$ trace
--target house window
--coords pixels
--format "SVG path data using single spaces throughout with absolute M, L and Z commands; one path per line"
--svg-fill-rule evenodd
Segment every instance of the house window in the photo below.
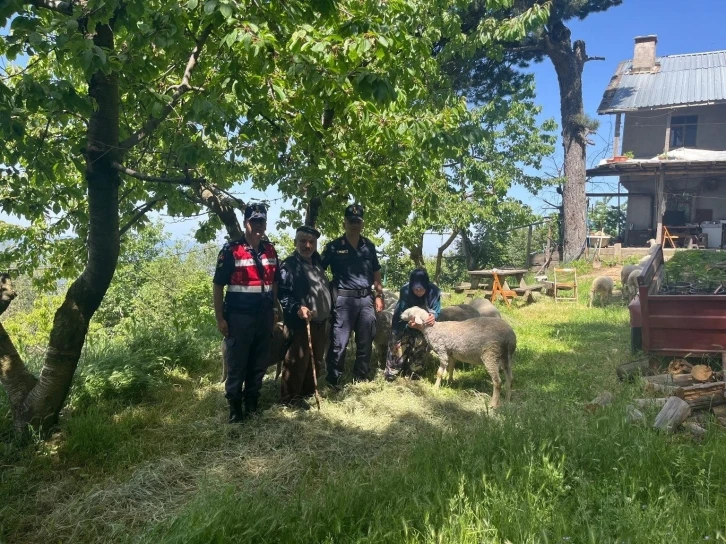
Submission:
M 690 116 L 674 116 L 671 118 L 670 141 L 670 148 L 686 147 L 691 148 L 695 148 L 697 131 L 698 116 L 694 115 Z

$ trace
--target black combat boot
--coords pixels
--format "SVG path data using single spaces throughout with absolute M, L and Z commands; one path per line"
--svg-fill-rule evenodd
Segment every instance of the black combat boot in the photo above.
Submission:
M 229 408 L 230 410 L 228 422 L 231 423 L 241 423 L 245 418 L 245 414 L 242 408 L 242 402 L 241 398 L 236 400 L 228 400 Z
M 258 413 L 258 404 L 259 396 L 253 396 L 251 397 L 245 397 L 245 416 L 247 417 L 255 415 Z

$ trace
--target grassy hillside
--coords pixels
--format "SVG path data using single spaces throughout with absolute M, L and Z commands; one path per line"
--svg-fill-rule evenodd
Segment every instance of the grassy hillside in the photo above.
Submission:
M 686 542 L 723 541 L 726 530 L 726 434 L 713 424 L 701 444 L 686 435 L 667 436 L 624 422 L 627 399 L 643 395 L 636 386 L 617 383 L 614 368 L 629 357 L 627 312 L 621 303 L 602 308 L 557 304 L 548 299 L 502 312 L 518 334 L 512 402 L 493 414 L 486 410 L 492 383 L 482 368 L 457 369 L 453 382 L 435 391 L 432 368 L 426 381 L 385 383 L 379 375 L 373 383 L 348 386 L 339 394 L 326 394 L 321 411 L 298 412 L 275 405 L 277 385 L 271 372 L 265 380 L 262 416 L 241 426 L 226 425 L 217 336 L 211 326 L 173 330 L 169 323 L 129 330 L 124 338 L 91 343 L 83 360 L 83 373 L 59 432 L 51 442 L 23 445 L 7 440 L 0 447 L 0 540 L 11 542 L 476 542 Z M 593 414 L 582 406 L 605 389 L 617 394 L 615 404 Z

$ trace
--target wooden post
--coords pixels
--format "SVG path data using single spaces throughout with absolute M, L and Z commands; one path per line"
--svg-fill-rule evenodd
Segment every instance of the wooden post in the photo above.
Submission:
M 656 213 L 656 237 L 657 243 L 662 243 L 663 238 L 663 225 L 664 205 L 663 207 L 664 199 L 664 182 L 665 174 L 663 170 L 656 173 L 655 197 L 656 201 L 655 203 Z
M 667 154 L 669 150 L 670 141 L 671 121 L 671 112 L 669 111 L 667 116 L 666 125 L 665 143 L 664 148 L 664 154 L 668 155 Z
M 524 268 L 529 270 L 530 264 L 530 260 L 532 240 L 533 226 L 529 224 L 528 231 L 525 260 L 525 264 Z
M 615 130 L 614 134 L 613 151 L 613 157 L 620 155 L 619 151 L 620 147 L 620 141 L 621 119 L 621 113 L 617 113 L 616 115 Z

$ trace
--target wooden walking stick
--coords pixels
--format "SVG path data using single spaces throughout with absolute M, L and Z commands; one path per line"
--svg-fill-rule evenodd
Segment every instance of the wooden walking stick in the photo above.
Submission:
M 306 323 L 308 339 L 310 354 L 310 362 L 312 366 L 315 399 L 318 410 L 320 410 L 320 404 L 317 381 L 317 376 L 315 360 L 312 346 L 312 342 L 310 326 L 310 317 L 307 318 Z

